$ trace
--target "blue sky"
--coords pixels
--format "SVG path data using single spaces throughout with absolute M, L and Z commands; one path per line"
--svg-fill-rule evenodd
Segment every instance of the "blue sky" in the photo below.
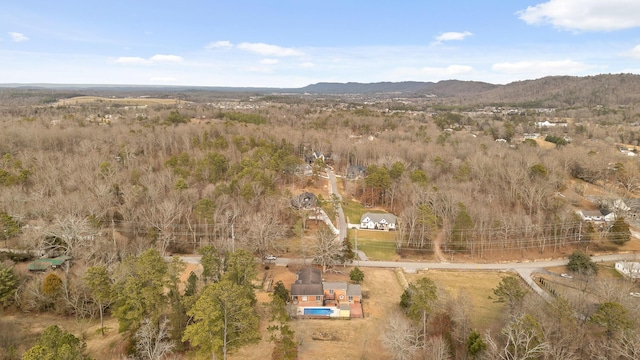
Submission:
M 149 0 L 78 1 L 22 0 L 3 2 L 0 6 L 0 83 L 128 84 L 222 86 L 297 87 L 319 82 L 435 81 L 451 79 L 483 81 L 498 84 L 553 75 L 585 76 L 606 73 L 640 73 L 640 0 L 456 0 L 444 1 L 410 0 L 383 1 L 371 0 L 201 0 Z

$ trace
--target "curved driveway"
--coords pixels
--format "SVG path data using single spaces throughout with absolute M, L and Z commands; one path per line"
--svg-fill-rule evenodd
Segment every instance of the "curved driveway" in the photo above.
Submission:
M 336 177 L 332 169 L 328 168 L 326 170 L 330 184 L 330 193 L 335 195 L 339 201 L 339 205 L 337 210 L 338 218 L 338 225 L 339 235 L 338 239 L 342 242 L 347 236 L 348 226 L 344 212 L 342 208 L 342 197 L 338 190 L 337 184 Z M 356 258 L 366 261 L 367 258 L 364 252 L 356 249 Z
M 346 238 L 347 234 L 347 224 L 345 218 L 344 212 L 341 205 L 342 197 L 338 190 L 336 179 L 336 177 L 332 169 L 327 168 L 326 171 L 328 175 L 330 184 L 330 193 L 335 195 L 339 201 L 339 205 L 337 209 L 338 217 L 338 222 L 339 238 L 341 242 Z

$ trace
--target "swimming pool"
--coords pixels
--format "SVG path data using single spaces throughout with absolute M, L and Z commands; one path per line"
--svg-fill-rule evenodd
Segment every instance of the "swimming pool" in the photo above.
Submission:
M 327 316 L 327 317 L 331 316 L 332 310 L 333 309 L 325 308 L 304 308 L 304 315 L 319 316 Z

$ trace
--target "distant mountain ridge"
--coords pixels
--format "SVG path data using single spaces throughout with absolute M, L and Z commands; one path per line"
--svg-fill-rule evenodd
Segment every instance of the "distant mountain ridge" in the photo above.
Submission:
M 239 93 L 260 95 L 277 93 L 331 95 L 361 94 L 365 95 L 384 94 L 393 94 L 389 97 L 418 97 L 433 95 L 454 104 L 523 104 L 529 106 L 561 107 L 566 106 L 606 105 L 628 105 L 640 102 L 640 75 L 630 74 L 603 74 L 592 76 L 579 77 L 567 76 L 553 76 L 532 80 L 519 81 L 503 85 L 474 81 L 448 80 L 436 82 L 423 82 L 415 81 L 364 83 L 350 82 L 346 83 L 324 82 L 313 84 L 300 88 L 218 87 L 202 86 L 165 86 L 143 85 L 97 85 L 33 84 L 0 84 L 0 88 L 29 89 L 55 89 L 71 91 L 126 91 L 173 92 L 206 91 Z
M 571 76 L 551 76 L 533 80 L 518 81 L 504 85 L 497 85 L 483 82 L 452 80 L 440 81 L 436 83 L 430 82 L 402 82 L 358 83 L 320 83 L 307 86 L 298 90 L 310 93 L 323 94 L 366 94 L 397 93 L 406 96 L 435 95 L 458 104 L 517 104 L 529 106 L 562 107 L 570 106 L 613 105 L 625 106 L 640 102 L 640 75 L 630 74 L 604 74 L 592 76 L 577 77 Z
M 471 81 L 449 80 L 436 82 L 419 82 L 415 81 L 395 82 L 361 83 L 352 82 L 346 83 L 320 83 L 309 85 L 298 90 L 310 93 L 355 94 L 388 93 L 403 93 L 426 94 L 430 93 L 442 96 L 451 96 L 459 94 L 475 93 L 490 90 L 498 86 L 488 83 Z
M 405 81 L 407 82 L 387 82 L 367 83 L 347 82 L 349 83 L 323 82 L 309 85 L 298 90 L 310 93 L 325 93 L 342 94 L 351 93 L 355 94 L 378 93 L 402 93 L 423 91 L 434 87 L 437 83 L 429 82 Z

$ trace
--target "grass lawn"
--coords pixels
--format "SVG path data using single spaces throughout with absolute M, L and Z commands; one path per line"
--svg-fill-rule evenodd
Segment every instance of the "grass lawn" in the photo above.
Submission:
M 472 307 L 472 326 L 482 332 L 492 324 L 498 324 L 506 308 L 504 304 L 496 303 L 487 297 L 494 296 L 493 288 L 497 287 L 502 278 L 508 274 L 497 272 L 485 272 L 475 271 L 471 272 L 430 270 L 426 273 L 416 274 L 406 274 L 406 278 L 410 282 L 414 281 L 422 277 L 427 277 L 433 280 L 439 288 L 445 290 L 450 296 L 455 297 L 462 291 Z
M 342 205 L 343 210 L 348 223 L 359 223 L 360 220 L 363 214 L 368 211 L 359 203 L 352 200 L 343 200 Z
M 364 251 L 364 252 L 369 260 L 388 261 L 393 260 L 398 258 L 396 251 L 395 239 L 396 233 L 392 231 L 360 230 L 350 229 L 348 232 L 348 236 L 355 250 L 355 241 L 357 237 L 358 250 Z

